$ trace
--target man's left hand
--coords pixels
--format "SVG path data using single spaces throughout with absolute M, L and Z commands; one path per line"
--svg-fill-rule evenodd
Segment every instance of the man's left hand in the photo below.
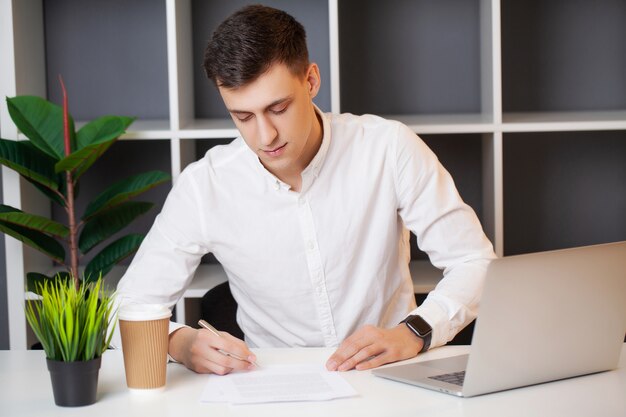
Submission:
M 369 325 L 363 327 L 344 340 L 337 350 L 327 361 L 326 368 L 330 371 L 347 371 L 352 369 L 365 370 L 377 367 L 385 364 L 415 357 L 422 349 L 423 341 L 410 331 L 406 325 L 401 324 L 391 329 L 384 329 Z

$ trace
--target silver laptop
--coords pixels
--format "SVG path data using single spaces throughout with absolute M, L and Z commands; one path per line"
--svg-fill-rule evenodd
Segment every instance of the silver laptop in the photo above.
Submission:
M 626 241 L 616 243 L 506 257 L 492 262 L 488 270 L 478 318 L 474 332 L 470 354 L 442 359 L 375 369 L 374 375 L 460 396 L 467 397 L 604 371 L 616 368 L 626 331 Z

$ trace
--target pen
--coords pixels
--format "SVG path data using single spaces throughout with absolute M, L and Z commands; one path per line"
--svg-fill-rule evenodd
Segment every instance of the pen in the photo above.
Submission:
M 202 327 L 208 330 L 218 337 L 223 337 L 219 332 L 218 330 L 214 328 L 214 327 L 204 320 L 200 320 L 199 319 L 198 324 Z M 221 349 L 218 349 L 218 353 L 219 352 L 224 355 L 233 357 L 233 358 L 244 361 L 254 364 L 258 369 L 260 367 L 259 366 L 256 362 L 252 361 L 250 361 L 235 354 L 227 352 Z

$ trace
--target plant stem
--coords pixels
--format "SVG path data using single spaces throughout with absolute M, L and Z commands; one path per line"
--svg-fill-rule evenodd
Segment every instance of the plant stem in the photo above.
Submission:
M 70 260 L 70 272 L 77 291 L 80 289 L 80 282 L 78 268 L 78 261 L 77 234 L 77 227 L 75 217 L 74 194 L 74 185 L 71 171 L 66 171 L 67 201 L 66 209 L 68 214 L 69 226 Z M 72 153 L 69 120 L 69 110 L 67 92 L 62 78 L 59 74 L 59 79 L 63 93 L 63 119 L 65 156 L 69 156 Z
M 80 285 L 78 269 L 78 259 L 77 236 L 77 228 L 75 216 L 74 197 L 74 186 L 72 178 L 72 174 L 70 171 L 66 171 L 67 191 L 67 209 L 69 224 L 69 233 L 70 255 L 71 260 L 70 271 L 74 281 L 77 290 L 79 289 Z

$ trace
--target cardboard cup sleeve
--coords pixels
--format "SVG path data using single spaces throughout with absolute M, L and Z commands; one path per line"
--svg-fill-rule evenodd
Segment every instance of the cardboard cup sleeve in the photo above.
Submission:
M 121 308 L 119 314 L 119 321 L 127 386 L 132 389 L 152 389 L 164 387 L 166 382 L 166 371 L 168 346 L 170 310 L 165 306 L 149 304 L 151 305 L 128 305 Z

